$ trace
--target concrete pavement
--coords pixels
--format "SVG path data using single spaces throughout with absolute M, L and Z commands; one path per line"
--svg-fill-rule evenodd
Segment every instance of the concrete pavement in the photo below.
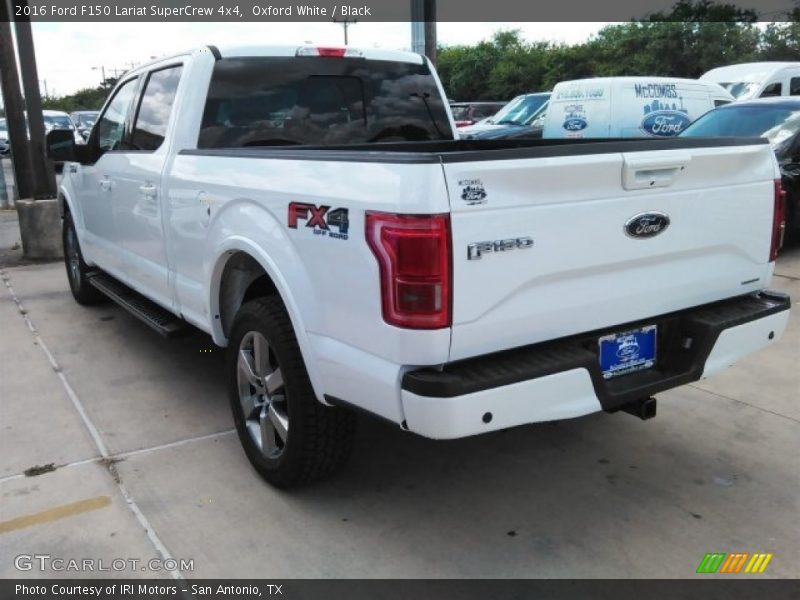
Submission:
M 796 314 L 800 291 L 800 246 L 782 255 L 773 287 L 791 292 L 795 303 L 788 333 L 781 342 L 712 379 L 659 395 L 659 417 L 645 423 L 622 413 L 524 427 L 464 440 L 435 443 L 374 420 L 361 418 L 354 457 L 347 470 L 334 479 L 291 493 L 272 490 L 252 471 L 234 435 L 223 383 L 222 356 L 200 332 L 175 341 L 164 341 L 113 304 L 85 309 L 72 301 L 61 263 L 0 267 L 0 443 L 0 577 L 42 576 L 38 571 L 17 571 L 13 558 L 22 554 L 44 553 L 65 558 L 193 559 L 192 568 L 155 571 L 122 570 L 125 575 L 210 577 L 692 577 L 705 552 L 774 552 L 766 577 L 800 577 L 800 462 L 800 323 Z M 51 464 L 56 470 L 26 477 L 25 469 Z M 44 576 L 88 575 L 50 570 Z

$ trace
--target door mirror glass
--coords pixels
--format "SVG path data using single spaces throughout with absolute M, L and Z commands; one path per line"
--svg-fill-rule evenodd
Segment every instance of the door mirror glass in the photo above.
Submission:
M 76 161 L 75 142 L 74 134 L 71 130 L 65 129 L 55 129 L 48 132 L 46 136 L 46 149 L 48 158 L 54 161 L 59 162 Z

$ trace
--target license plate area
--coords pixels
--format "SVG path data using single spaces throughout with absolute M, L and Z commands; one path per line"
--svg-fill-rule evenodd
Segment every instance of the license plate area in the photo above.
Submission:
M 609 379 L 650 368 L 656 364 L 657 336 L 657 325 L 648 325 L 643 327 L 599 337 L 598 346 L 600 367 L 604 379 Z

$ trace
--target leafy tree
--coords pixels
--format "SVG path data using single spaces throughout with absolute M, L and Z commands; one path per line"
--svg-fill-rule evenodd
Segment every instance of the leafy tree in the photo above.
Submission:
M 646 75 L 696 78 L 711 68 L 723 65 L 761 60 L 800 60 L 800 5 L 786 15 L 790 22 L 770 24 L 763 32 L 757 25 L 758 15 L 755 10 L 738 8 L 735 4 L 715 3 L 709 0 L 678 0 L 668 12 L 655 12 L 643 20 L 608 26 L 584 43 L 571 46 L 546 42 L 526 43 L 518 30 L 496 32 L 490 40 L 471 46 L 440 47 L 438 53 L 440 75 L 449 97 L 459 100 L 505 100 L 522 93 L 549 90 L 558 81 L 597 76 Z
M 110 90 L 102 87 L 88 88 L 82 89 L 70 95 L 59 97 L 47 97 L 42 99 L 42 105 L 44 109 L 58 110 L 66 112 L 71 112 L 79 110 L 99 110 L 102 106 Z

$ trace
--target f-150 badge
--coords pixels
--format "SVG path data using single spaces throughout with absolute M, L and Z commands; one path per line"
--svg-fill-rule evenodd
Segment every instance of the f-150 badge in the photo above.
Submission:
M 514 238 L 499 240 L 495 240 L 472 243 L 468 245 L 467 259 L 471 261 L 474 260 L 480 260 L 484 254 L 492 252 L 495 253 L 500 253 L 518 249 L 525 249 L 533 247 L 534 243 L 533 239 L 529 237 Z
M 480 179 L 470 179 L 468 180 L 462 180 L 457 183 L 462 187 L 461 197 L 468 205 L 485 204 L 487 196 L 483 183 Z
M 311 228 L 314 234 L 344 240 L 348 240 L 349 220 L 348 208 L 338 208 L 331 210 L 330 206 L 323 205 L 318 207 L 314 204 L 295 202 L 291 202 L 288 206 L 288 228 L 298 229 L 298 221 L 305 221 L 305 228 Z M 330 227 L 335 227 L 338 231 L 332 231 Z

